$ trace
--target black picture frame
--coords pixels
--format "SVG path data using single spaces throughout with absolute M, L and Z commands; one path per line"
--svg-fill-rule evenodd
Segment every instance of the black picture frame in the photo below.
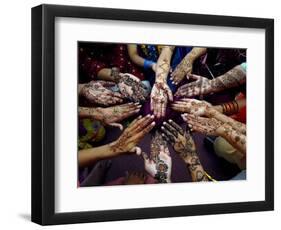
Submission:
M 42 5 L 32 8 L 32 210 L 32 221 L 42 225 L 63 224 L 106 221 L 152 218 L 187 216 L 213 214 L 245 212 L 274 210 L 274 204 L 274 20 L 270 19 L 239 17 L 163 12 L 85 7 L 54 5 Z M 265 29 L 265 91 L 266 95 L 265 102 L 265 132 L 265 197 L 264 201 L 196 205 L 165 207 L 114 210 L 64 213 L 55 213 L 55 156 L 55 78 L 55 55 L 54 39 L 55 33 L 55 17 L 64 17 L 98 19 L 164 23 L 202 25 Z

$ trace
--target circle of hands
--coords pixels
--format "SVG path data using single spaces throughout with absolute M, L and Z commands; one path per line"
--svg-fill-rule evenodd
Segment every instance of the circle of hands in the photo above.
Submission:
M 162 124 L 161 132 L 157 131 L 151 141 L 151 148 L 150 157 L 137 146 L 143 137 L 153 129 L 155 125 L 154 119 L 162 117 L 165 115 L 168 101 L 172 101 L 173 97 L 172 93 L 166 82 L 161 83 L 155 83 L 150 94 L 151 108 L 154 114 L 143 117 L 139 116 L 125 129 L 117 140 L 110 144 L 111 149 L 115 152 L 122 153 L 136 153 L 143 158 L 146 171 L 160 183 L 167 183 L 171 181 L 172 161 L 168 147 L 168 142 L 172 145 L 174 149 L 184 161 L 189 162 L 195 157 L 198 161 L 194 141 L 190 132 L 181 128 L 178 124 L 171 120 Z M 82 95 L 92 103 L 111 107 L 98 107 L 98 113 L 101 115 L 100 119 L 104 124 L 118 127 L 123 131 L 123 127 L 119 122 L 138 113 L 141 108 L 141 102 L 145 101 L 149 96 L 146 86 L 137 78 L 131 74 L 119 74 L 119 78 L 117 82 L 97 81 L 92 81 L 83 88 Z M 180 86 L 174 95 L 184 98 L 171 104 L 171 108 L 176 111 L 181 113 L 182 118 L 188 125 L 191 131 L 197 131 L 209 135 L 217 135 L 224 124 L 211 116 L 215 111 L 211 104 L 199 100 L 186 98 L 208 93 L 210 93 L 210 84 L 209 79 L 196 75 L 187 73 L 182 71 L 179 65 L 170 76 L 174 84 L 178 84 L 185 76 L 196 81 Z M 118 85 L 120 92 L 113 92 L 110 88 Z M 125 101 L 130 100 L 134 102 L 116 105 Z M 193 70 L 190 67 L 189 71 Z

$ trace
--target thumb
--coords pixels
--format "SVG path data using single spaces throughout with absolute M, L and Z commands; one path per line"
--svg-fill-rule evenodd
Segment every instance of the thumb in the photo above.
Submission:
M 149 159 L 148 155 L 144 152 L 141 152 L 141 154 L 145 162 L 149 160 Z
M 123 129 L 123 125 L 119 123 L 109 123 L 108 125 L 110 126 L 119 128 L 122 132 Z
M 169 87 L 166 89 L 168 96 L 169 100 L 172 101 L 173 101 L 173 96 L 172 92 Z
M 198 80 L 202 77 L 201 76 L 193 74 L 187 74 L 188 77 L 189 75 L 189 79 Z
M 140 147 L 136 146 L 132 148 L 129 152 L 133 152 L 131 153 L 135 152 L 137 155 L 141 155 L 142 153 L 142 151 Z

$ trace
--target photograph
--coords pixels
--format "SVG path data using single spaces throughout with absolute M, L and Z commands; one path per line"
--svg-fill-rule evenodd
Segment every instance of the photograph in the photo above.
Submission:
M 78 100 L 77 117 L 77 168 L 72 170 L 77 170 L 77 187 L 156 184 L 201 182 L 206 183 L 242 180 L 247 180 L 246 133 L 246 87 L 247 65 L 247 49 L 240 47 L 222 47 L 184 46 L 165 44 L 127 44 L 90 41 L 77 41 L 77 96 Z

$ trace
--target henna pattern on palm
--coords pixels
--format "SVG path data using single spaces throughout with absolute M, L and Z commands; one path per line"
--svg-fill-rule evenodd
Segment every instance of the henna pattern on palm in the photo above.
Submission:
M 168 148 L 167 143 L 163 138 L 159 132 L 156 132 L 154 136 L 152 137 L 151 146 L 150 158 L 148 157 L 146 153 L 143 152 L 142 154 L 144 161 L 146 171 L 160 183 L 166 183 L 170 182 L 172 163 L 172 162 Z

